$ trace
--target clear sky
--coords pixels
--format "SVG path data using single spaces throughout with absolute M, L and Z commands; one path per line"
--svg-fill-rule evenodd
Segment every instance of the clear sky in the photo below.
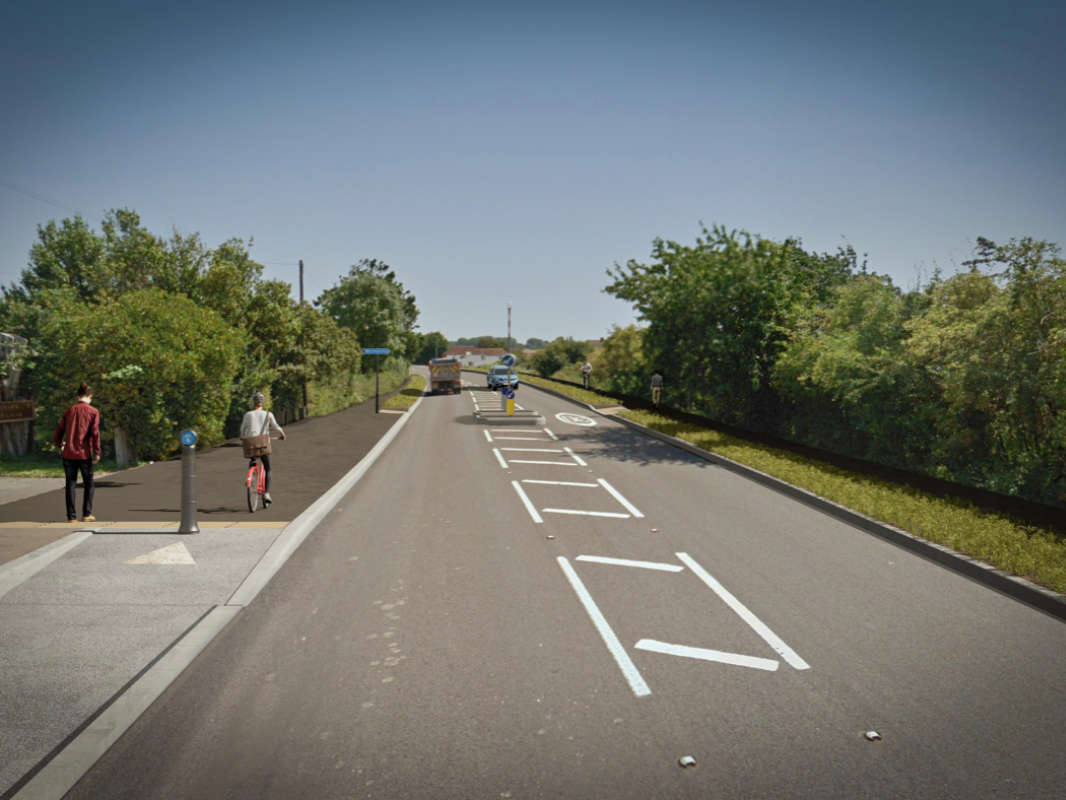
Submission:
M 313 299 L 363 257 L 385 260 L 417 298 L 421 329 L 454 337 L 506 333 L 506 306 L 512 304 L 514 338 L 598 337 L 635 320 L 631 307 L 602 293 L 612 263 L 647 259 L 655 236 L 692 244 L 703 221 L 778 239 L 793 236 L 820 253 L 849 243 L 904 289 L 938 266 L 948 275 L 970 254 L 978 234 L 999 241 L 1026 235 L 1066 244 L 1066 4 L 1049 0 L 922 2 L 550 2 L 201 2 L 5 0 L 0 5 L 0 284 L 17 281 L 39 224 L 79 213 L 97 230 L 107 209 L 129 206 L 156 235 L 199 232 L 209 247 L 232 237 L 254 239 L 253 256 L 297 291 L 297 259 L 306 262 L 305 293 Z

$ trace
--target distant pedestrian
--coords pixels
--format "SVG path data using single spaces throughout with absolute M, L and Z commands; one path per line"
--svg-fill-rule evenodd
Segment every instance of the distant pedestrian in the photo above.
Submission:
M 77 479 L 80 471 L 83 483 L 82 522 L 96 521 L 93 515 L 94 483 L 94 465 L 100 460 L 100 412 L 92 406 L 92 389 L 83 381 L 77 389 L 77 402 L 68 408 L 59 422 L 54 435 L 54 442 L 57 447 L 61 447 L 65 478 L 66 517 L 68 522 L 77 521 L 75 498 Z
M 584 388 L 589 390 L 589 382 L 590 374 L 592 370 L 592 366 L 590 362 L 586 360 L 586 361 L 581 368 L 581 371 L 583 379 Z
M 656 369 L 651 378 L 651 387 L 652 403 L 656 408 L 659 406 L 661 399 L 663 384 L 663 377 Z
M 264 488 L 263 503 L 265 509 L 273 502 L 270 492 L 271 483 L 270 440 L 270 431 L 276 432 L 283 441 L 287 437 L 272 413 L 262 408 L 265 398 L 263 393 L 257 391 L 252 397 L 253 409 L 244 414 L 240 431 L 240 437 L 247 450 L 249 446 L 255 447 L 246 453 L 259 452 L 257 456 L 250 456 L 250 466 L 255 465 L 256 457 L 262 462 L 264 473 Z

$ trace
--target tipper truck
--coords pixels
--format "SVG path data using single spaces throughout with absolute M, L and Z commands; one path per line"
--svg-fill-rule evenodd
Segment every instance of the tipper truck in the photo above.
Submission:
M 437 358 L 429 360 L 430 384 L 431 395 L 443 392 L 461 393 L 461 364 L 458 358 Z

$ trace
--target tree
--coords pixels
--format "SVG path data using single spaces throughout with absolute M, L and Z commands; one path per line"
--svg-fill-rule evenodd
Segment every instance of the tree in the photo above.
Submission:
M 604 291 L 633 303 L 641 318 L 649 323 L 643 338 L 646 356 L 676 387 L 682 403 L 721 420 L 758 429 L 773 429 L 779 418 L 779 402 L 771 383 L 772 368 L 786 341 L 787 332 L 798 309 L 828 295 L 854 268 L 856 256 L 849 248 L 833 256 L 817 256 L 803 251 L 797 239 L 778 243 L 715 226 L 712 231 L 705 228 L 693 248 L 657 239 L 652 246 L 653 263 L 646 265 L 632 260 L 607 272 L 614 280 Z
M 315 300 L 315 304 L 342 326 L 353 331 L 362 347 L 386 347 L 399 354 L 406 354 L 407 342 L 406 334 L 414 328 L 418 314 L 414 299 L 395 278 L 394 272 L 381 262 L 365 259 L 350 268 L 350 272 L 333 287 L 326 290 Z
M 440 332 L 436 331 L 424 334 L 419 334 L 416 357 L 412 359 L 414 363 L 425 364 L 431 359 L 441 356 L 449 349 L 449 344 L 447 338 Z
M 543 377 L 550 377 L 569 365 L 585 361 L 587 350 L 587 343 L 567 337 L 558 337 L 541 350 L 533 354 L 529 362 L 531 369 Z
M 602 347 L 591 358 L 594 374 L 599 376 L 597 383 L 614 392 L 635 395 L 641 392 L 647 384 L 651 371 L 650 365 L 646 363 L 643 352 L 643 330 L 635 325 L 630 325 L 624 328 L 613 326 L 611 332 L 605 339 Z
M 43 418 L 56 418 L 69 403 L 72 389 L 84 378 L 94 387 L 94 399 L 112 436 L 127 437 L 135 455 L 155 460 L 177 449 L 180 430 L 188 426 L 197 430 L 205 446 L 219 443 L 223 437 L 223 425 L 230 401 L 231 381 L 243 346 L 242 333 L 225 322 L 216 312 L 200 307 L 186 297 L 153 289 L 126 293 L 110 304 L 96 305 L 68 301 L 49 316 L 38 352 L 39 404 Z

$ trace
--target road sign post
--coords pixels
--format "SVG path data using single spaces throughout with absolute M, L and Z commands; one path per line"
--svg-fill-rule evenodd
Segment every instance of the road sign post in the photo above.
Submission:
M 196 519 L 195 460 L 197 434 L 192 429 L 187 429 L 181 432 L 180 438 L 182 449 L 181 519 L 178 533 L 185 534 L 195 534 L 200 532 Z
M 375 413 L 379 413 L 380 409 L 379 394 L 380 358 L 380 356 L 389 354 L 390 348 L 379 347 L 375 348 L 362 348 L 363 355 L 376 355 L 375 374 Z

